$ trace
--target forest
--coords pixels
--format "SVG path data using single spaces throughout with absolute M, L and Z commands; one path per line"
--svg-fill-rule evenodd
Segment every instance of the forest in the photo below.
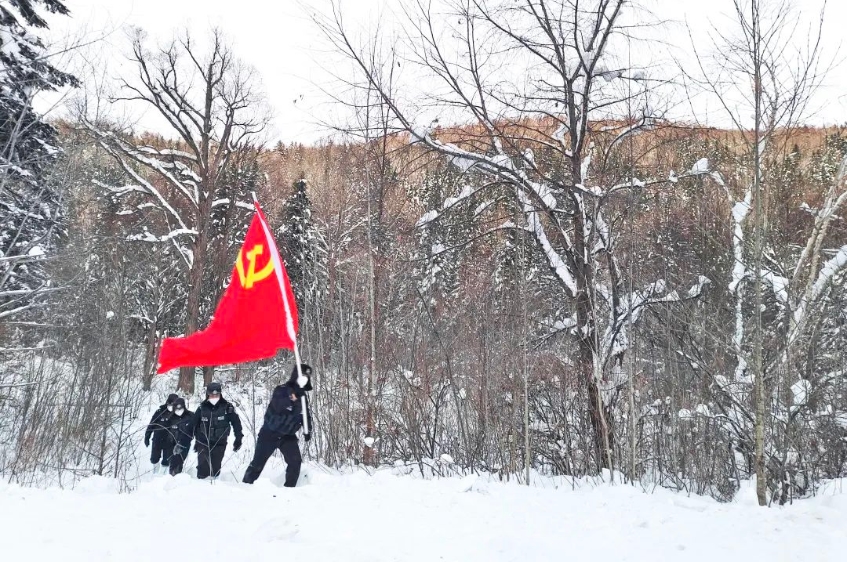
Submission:
M 266 211 L 293 286 L 299 312 L 300 354 L 314 369 L 314 434 L 303 455 L 328 466 L 407 466 L 424 475 L 486 473 L 526 483 L 533 473 L 579 477 L 599 475 L 731 501 L 745 480 L 756 478 L 759 501 L 782 504 L 814 494 L 821 482 L 847 476 L 847 224 L 847 129 L 810 123 L 807 110 L 829 67 L 819 47 L 820 27 L 797 28 L 787 1 L 735 0 L 734 26 L 699 51 L 696 68 L 643 68 L 628 63 L 639 25 L 652 26 L 627 0 L 480 0 L 449 2 L 439 11 L 426 2 L 404 1 L 404 36 L 356 33 L 338 3 L 312 20 L 339 63 L 336 102 L 348 117 L 316 144 L 273 142 L 264 133 L 274 114 L 254 70 L 238 57 L 238 39 L 216 29 L 202 37 L 177 29 L 171 42 L 155 42 L 139 30 L 129 37 L 124 76 L 103 88 L 54 65 L 41 38 L 47 24 L 39 13 L 72 18 L 60 0 L 0 1 L 0 476 L 21 485 L 102 475 L 130 479 L 140 437 L 133 425 L 152 386 L 161 338 L 196 332 L 206 326 L 229 279 L 257 197 Z M 260 362 L 182 370 L 166 376 L 170 389 L 196 402 L 205 383 L 220 380 L 245 412 L 255 412 L 292 368 L 291 353 Z M 699 115 L 680 119 L 671 111 L 694 93 L 717 100 L 726 124 L 709 126 Z M 108 108 L 118 104 L 141 104 L 167 124 L 161 131 L 143 131 L 115 117 Z M 59 119 L 37 113 L 32 104 L 41 91 L 75 90 L 70 110 Z M 258 431 L 257 420 L 246 415 L 247 433 Z

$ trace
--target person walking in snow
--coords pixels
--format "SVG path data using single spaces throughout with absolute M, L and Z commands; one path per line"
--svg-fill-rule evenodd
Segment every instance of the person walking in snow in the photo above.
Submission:
M 170 394 L 167 399 L 166 403 L 160 406 L 153 415 L 146 429 L 144 439 L 145 447 L 150 447 L 152 435 L 151 463 L 154 465 L 154 471 L 157 470 L 160 459 L 162 467 L 168 467 L 170 458 L 170 452 L 167 448 L 167 422 L 173 411 L 173 403 L 179 397 L 175 394 Z
M 295 487 L 299 478 L 302 460 L 296 434 L 303 424 L 303 408 L 307 415 L 309 432 L 304 432 L 304 439 L 308 442 L 311 438 L 312 421 L 306 391 L 312 390 L 310 379 L 312 370 L 310 366 L 301 363 L 302 378 L 298 376 L 297 368 L 295 367 L 288 382 L 276 387 L 266 411 L 263 424 L 258 435 L 254 456 L 243 477 L 243 483 L 252 484 L 260 475 L 267 461 L 278 448 L 287 465 L 284 487 Z
M 226 449 L 227 441 L 231 431 L 235 436 L 233 451 L 237 451 L 241 448 L 243 435 L 241 422 L 234 406 L 222 397 L 222 385 L 217 382 L 211 382 L 206 389 L 206 400 L 202 402 L 195 412 L 190 428 L 189 433 L 195 440 L 194 449 L 198 455 L 197 479 L 206 479 L 210 474 L 214 477 L 219 476 L 223 457 Z
M 168 420 L 166 429 L 167 449 L 171 451 L 169 467 L 170 475 L 175 475 L 182 472 L 184 461 L 187 455 L 192 437 L 190 431 L 191 424 L 193 420 L 193 413 L 187 409 L 185 402 L 183 398 L 177 398 L 173 403 L 173 412 Z

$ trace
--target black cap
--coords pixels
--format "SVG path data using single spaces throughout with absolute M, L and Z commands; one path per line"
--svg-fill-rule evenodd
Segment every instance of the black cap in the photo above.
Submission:
M 218 382 L 212 382 L 207 385 L 206 390 L 206 395 L 208 396 L 216 394 L 219 395 L 222 393 L 222 385 Z
M 181 407 L 184 409 L 186 408 L 186 404 L 184 399 L 179 397 L 177 397 L 173 402 L 174 409 L 178 409 L 176 408 Z
M 304 377 L 308 379 L 304 386 L 301 389 L 305 391 L 312 391 L 311 379 L 312 369 L 308 364 L 301 364 L 300 369 Z M 298 390 L 300 387 L 297 381 L 299 377 L 299 375 L 296 364 L 293 369 L 289 381 L 289 384 Z
M 167 397 L 166 404 L 168 405 L 172 404 L 179 398 L 177 394 L 169 394 L 168 399 Z

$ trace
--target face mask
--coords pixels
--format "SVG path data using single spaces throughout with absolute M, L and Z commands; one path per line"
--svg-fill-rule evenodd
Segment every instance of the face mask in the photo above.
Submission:
M 219 397 L 211 397 L 207 399 L 212 405 L 216 405 L 220 399 Z
M 168 405 L 167 407 L 168 411 L 174 412 L 173 411 L 173 405 Z
M 174 412 L 176 415 L 181 416 L 184 412 L 185 410 L 182 408 L 176 408 Z

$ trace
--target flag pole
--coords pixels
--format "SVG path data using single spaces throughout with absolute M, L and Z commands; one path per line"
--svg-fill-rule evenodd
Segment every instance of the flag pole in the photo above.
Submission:
M 286 318 L 286 330 L 293 343 L 298 380 L 303 377 L 300 354 L 290 305 L 282 274 L 283 270 L 275 240 L 266 222 L 257 198 L 255 192 L 251 192 L 253 199 L 255 208 L 259 216 L 265 235 L 266 240 L 270 247 L 271 258 L 274 264 L 274 269 L 278 282 Z M 307 405 L 305 394 L 303 398 L 304 401 L 301 410 L 303 421 L 304 434 L 309 434 L 310 430 L 307 412 Z

